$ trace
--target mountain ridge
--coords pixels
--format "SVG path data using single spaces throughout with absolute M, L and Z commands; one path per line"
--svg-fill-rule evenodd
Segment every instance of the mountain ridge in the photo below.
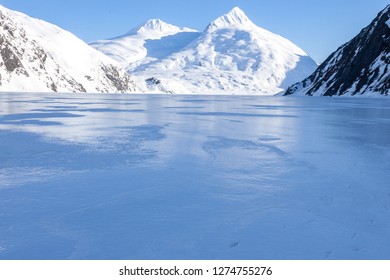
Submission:
M 148 56 L 152 50 L 148 49 L 148 44 L 155 45 L 159 40 L 166 44 L 166 49 L 161 51 L 169 55 L 170 53 L 168 48 L 174 45 L 173 39 L 166 43 L 167 38 L 173 38 L 174 35 L 185 34 L 189 35 L 181 40 L 185 42 L 175 42 L 179 44 L 181 43 L 183 47 L 195 36 L 200 33 L 192 28 L 175 26 L 158 19 L 151 19 L 133 28 L 128 32 L 115 38 L 90 42 L 89 45 L 101 52 L 107 55 L 118 62 L 123 67 L 131 71 L 140 65 L 148 63 L 161 57 L 163 54 L 157 54 L 157 57 L 152 56 Z M 160 48 L 153 48 L 155 54 Z
M 150 19 L 132 29 L 120 37 L 122 37 L 153 32 L 155 32 L 163 36 L 173 35 L 179 32 L 197 32 L 197 30 L 185 27 L 180 27 L 167 23 L 164 21 L 160 19 Z
M 285 90 L 287 83 L 294 83 L 312 73 L 317 65 L 303 50 L 288 40 L 282 37 L 255 25 L 240 8 L 236 7 L 230 11 L 214 20 L 201 32 L 183 32 L 164 37 L 145 40 L 133 35 L 124 40 L 100 41 L 90 44 L 125 65 L 143 91 L 150 92 L 191 93 L 234 93 L 241 92 L 256 93 L 272 95 Z M 138 59 L 133 59 L 135 55 L 130 55 L 122 50 L 138 44 L 142 53 L 138 52 Z M 177 41 L 180 45 L 174 45 Z
M 0 83 L 1 91 L 79 92 L 131 92 L 136 90 L 136 86 L 128 74 L 117 66 L 115 61 L 90 47 L 71 33 L 43 20 L 32 18 L 22 13 L 10 10 L 4 7 L 0 6 Z M 63 42 L 69 43 L 65 47 Z
M 340 95 L 390 95 L 390 71 L 389 67 L 390 61 L 390 4 L 384 9 L 378 13 L 377 17 L 366 27 L 362 29 L 358 35 L 348 42 L 342 45 L 323 62 L 314 73 L 302 81 L 290 86 L 283 95 L 306 95 L 310 96 L 317 95 L 329 96 Z

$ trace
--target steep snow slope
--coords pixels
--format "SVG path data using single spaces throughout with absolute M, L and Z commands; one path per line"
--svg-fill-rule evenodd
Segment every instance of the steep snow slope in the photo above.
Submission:
M 210 24 L 199 37 L 182 50 L 165 59 L 139 67 L 132 73 L 136 76 L 142 78 L 138 81 L 141 85 L 142 79 L 147 81 L 146 86 L 148 90 L 188 93 L 255 93 L 271 95 L 279 92 L 290 85 L 313 72 L 318 65 L 301 49 L 283 37 L 274 34 L 257 26 L 239 8 L 235 8 L 228 13 L 218 18 Z
M 95 44 L 91 44 L 114 58 L 129 65 L 128 69 L 145 92 L 196 93 L 250 93 L 271 95 L 282 91 L 292 84 L 308 76 L 316 69 L 317 65 L 304 51 L 283 37 L 274 34 L 257 26 L 238 8 L 234 8 L 229 13 L 218 18 L 208 25 L 202 33 L 179 33 L 175 34 L 189 40 L 180 40 L 173 36 L 171 41 L 165 36 L 166 41 L 162 40 L 149 41 L 150 44 L 139 43 L 143 48 L 143 53 L 138 56 L 131 52 L 126 53 L 122 43 L 129 49 L 137 45 L 138 38 L 133 36 L 119 39 L 120 51 L 115 47 L 119 41 L 110 42 L 110 48 L 103 49 Z M 155 49 L 159 49 L 159 53 L 164 55 L 152 55 Z M 165 44 L 168 40 L 171 48 L 168 52 Z M 149 34 L 149 30 L 141 35 Z M 176 50 L 175 54 L 171 50 Z
M 370 25 L 363 29 L 357 36 L 347 43 L 342 46 L 327 59 L 312 75 L 301 82 L 295 84 L 286 91 L 285 95 L 322 95 L 326 96 L 341 95 L 390 95 L 390 71 L 389 67 L 390 61 L 390 4 L 384 10 L 380 12 Z
M 127 73 L 116 65 L 115 61 L 95 50 L 70 33 L 56 26 L 41 20 L 31 18 L 24 14 L 10 10 L 0 5 L 0 91 L 12 91 L 75 92 L 130 92 L 136 90 L 135 84 Z
M 131 71 L 140 65 L 166 57 L 184 47 L 200 34 L 197 31 L 189 28 L 182 28 L 166 23 L 159 19 L 152 19 L 134 28 L 122 36 L 106 40 L 100 40 L 95 42 L 91 42 L 89 45 L 106 54 L 117 61 L 123 66 Z

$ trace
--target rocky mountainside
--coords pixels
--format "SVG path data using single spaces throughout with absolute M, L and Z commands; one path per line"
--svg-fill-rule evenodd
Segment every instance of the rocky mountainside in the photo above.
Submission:
M 137 89 L 133 81 L 126 71 L 122 70 L 115 61 L 92 48 L 72 34 L 56 26 L 41 20 L 31 18 L 24 14 L 9 10 L 0 5 L 0 91 L 56 92 L 131 92 Z
M 359 95 L 390 95 L 390 4 L 384 10 L 380 12 L 370 25 L 363 29 L 357 36 L 347 43 L 343 45 L 321 64 L 317 70 L 310 76 L 301 82 L 295 84 L 288 88 L 284 95 L 307 95 L 311 96 L 316 95 L 322 96 Z
M 170 27 L 171 33 L 164 32 L 149 23 L 148 28 L 137 28 L 123 37 L 91 43 L 92 46 L 125 65 L 143 91 L 148 92 L 193 93 L 247 93 L 272 95 L 283 91 L 290 85 L 308 76 L 317 68 L 317 64 L 301 49 L 288 40 L 257 26 L 238 8 L 234 8 L 228 13 L 218 18 L 212 22 L 201 32 Z

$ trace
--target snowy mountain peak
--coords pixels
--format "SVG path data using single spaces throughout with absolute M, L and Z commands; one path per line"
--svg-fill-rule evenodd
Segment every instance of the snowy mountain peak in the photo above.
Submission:
M 254 26 L 254 24 L 239 7 L 235 7 L 228 13 L 218 18 L 211 23 L 210 23 L 206 29 L 208 31 L 213 31 L 220 28 L 223 28 L 235 26 Z
M 136 34 L 92 43 L 91 45 L 121 63 L 135 79 L 141 90 L 147 92 L 186 93 L 206 93 L 210 94 L 227 93 L 239 93 L 272 95 L 285 90 L 288 86 L 301 80 L 309 75 L 316 69 L 317 65 L 303 50 L 288 40 L 282 37 L 255 25 L 240 8 L 234 8 L 229 12 L 213 21 L 203 32 L 190 32 L 184 30 L 175 34 L 164 34 L 153 31 L 170 30 L 174 33 L 178 28 L 159 29 L 159 22 L 155 20 L 150 21 L 135 30 Z M 145 30 L 149 32 L 139 33 Z
M 159 34 L 170 35 L 176 34 L 176 33 L 184 31 L 194 31 L 194 30 L 187 28 L 182 28 L 169 24 L 165 22 L 160 19 L 151 19 L 136 27 L 129 31 L 126 35 L 132 35 L 141 34 L 141 35 L 153 33 Z

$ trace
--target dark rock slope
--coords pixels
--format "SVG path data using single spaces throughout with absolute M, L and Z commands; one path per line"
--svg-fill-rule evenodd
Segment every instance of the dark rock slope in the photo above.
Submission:
M 357 36 L 347 43 L 343 45 L 320 65 L 318 69 L 310 76 L 301 82 L 295 84 L 288 88 L 285 95 L 331 96 L 336 95 L 390 95 L 390 71 L 389 67 L 390 61 L 390 4 L 384 10 L 380 12 L 370 25 L 363 29 Z

